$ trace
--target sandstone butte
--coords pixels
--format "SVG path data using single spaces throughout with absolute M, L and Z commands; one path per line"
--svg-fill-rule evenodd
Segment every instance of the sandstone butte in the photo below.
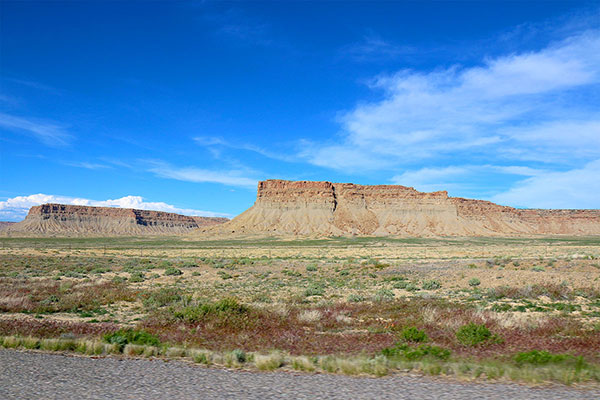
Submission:
M 193 235 L 264 235 L 335 236 L 339 235 L 410 236 L 522 236 L 549 235 L 600 235 L 600 210 L 566 210 L 520 209 L 498 205 L 488 201 L 449 197 L 446 191 L 423 193 L 412 188 L 398 185 L 384 185 L 366 186 L 347 183 L 300 181 L 268 180 L 258 183 L 257 200 L 252 207 L 230 221 L 218 226 L 200 229 Z
M 31 208 L 25 220 L 9 226 L 2 230 L 2 235 L 45 235 L 68 236 L 109 236 L 132 235 L 163 235 L 188 233 L 202 227 L 218 224 L 226 222 L 228 218 L 200 217 L 185 216 L 179 214 L 164 212 L 121 208 L 82 206 L 58 204 L 45 204 Z

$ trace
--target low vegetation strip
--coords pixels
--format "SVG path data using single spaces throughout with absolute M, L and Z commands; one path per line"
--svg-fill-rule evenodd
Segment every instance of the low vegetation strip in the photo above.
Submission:
M 280 369 L 307 372 L 323 372 L 353 375 L 385 376 L 393 373 L 414 371 L 434 376 L 438 375 L 453 376 L 460 378 L 480 378 L 497 381 L 518 381 L 532 383 L 552 381 L 569 385 L 575 383 L 600 383 L 600 366 L 586 362 L 582 357 L 534 351 L 515 355 L 513 359 L 497 360 L 480 360 L 475 363 L 471 360 L 451 358 L 448 351 L 434 346 L 420 345 L 412 349 L 406 345 L 384 350 L 381 355 L 369 356 L 296 356 L 282 352 L 246 352 L 240 349 L 225 352 L 221 352 L 191 347 L 175 347 L 157 342 L 157 338 L 144 332 L 128 331 L 106 335 L 103 340 L 97 339 L 47 339 L 32 337 L 0 336 L 0 346 L 9 349 L 22 349 L 79 353 L 84 355 L 99 356 L 149 357 L 188 361 L 208 366 L 215 366 L 272 371 Z

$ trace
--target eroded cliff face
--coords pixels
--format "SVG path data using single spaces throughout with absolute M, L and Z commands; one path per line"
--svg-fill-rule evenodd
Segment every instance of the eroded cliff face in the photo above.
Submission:
M 396 185 L 383 185 L 367 186 L 344 183 L 268 180 L 259 183 L 256 203 L 251 208 L 229 222 L 214 228 L 204 229 L 204 233 L 243 234 L 303 235 L 309 236 L 352 235 L 446 236 L 516 236 L 539 235 L 600 235 L 600 210 L 523 210 L 502 206 L 486 201 L 449 197 L 446 191 L 427 193 L 419 192 L 412 188 Z
M 100 236 L 181 234 L 190 232 L 199 228 L 223 223 L 230 220 L 224 218 L 194 217 L 165 212 L 107 207 L 98 207 L 57 204 L 45 204 L 32 207 L 24 221 L 12 225 L 3 231 L 8 234 L 77 235 Z

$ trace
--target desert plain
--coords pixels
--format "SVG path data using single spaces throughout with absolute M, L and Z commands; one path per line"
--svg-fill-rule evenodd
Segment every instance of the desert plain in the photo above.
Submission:
M 383 375 L 412 372 L 463 379 L 512 380 L 531 383 L 548 382 L 596 386 L 600 380 L 600 238 L 579 236 L 402 238 L 394 237 L 338 237 L 316 238 L 246 236 L 233 238 L 185 236 L 22 238 L 7 236 L 0 238 L 0 343 L 6 348 L 26 348 L 41 351 L 62 351 L 99 356 L 180 359 L 199 364 L 233 368 L 341 373 L 352 375 Z

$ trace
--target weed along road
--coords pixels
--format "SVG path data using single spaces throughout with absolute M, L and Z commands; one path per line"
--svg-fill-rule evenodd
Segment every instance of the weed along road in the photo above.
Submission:
M 328 374 L 301 374 L 281 372 L 249 372 L 206 368 L 178 362 L 167 362 L 160 360 L 135 360 L 131 359 L 71 357 L 62 355 L 8 350 L 0 350 L 0 399 L 16 399 L 284 399 L 510 399 L 600 399 L 600 390 L 584 390 L 563 386 L 541 387 L 529 387 L 516 384 L 490 384 L 454 382 L 413 376 L 395 376 L 380 378 L 352 377 Z

